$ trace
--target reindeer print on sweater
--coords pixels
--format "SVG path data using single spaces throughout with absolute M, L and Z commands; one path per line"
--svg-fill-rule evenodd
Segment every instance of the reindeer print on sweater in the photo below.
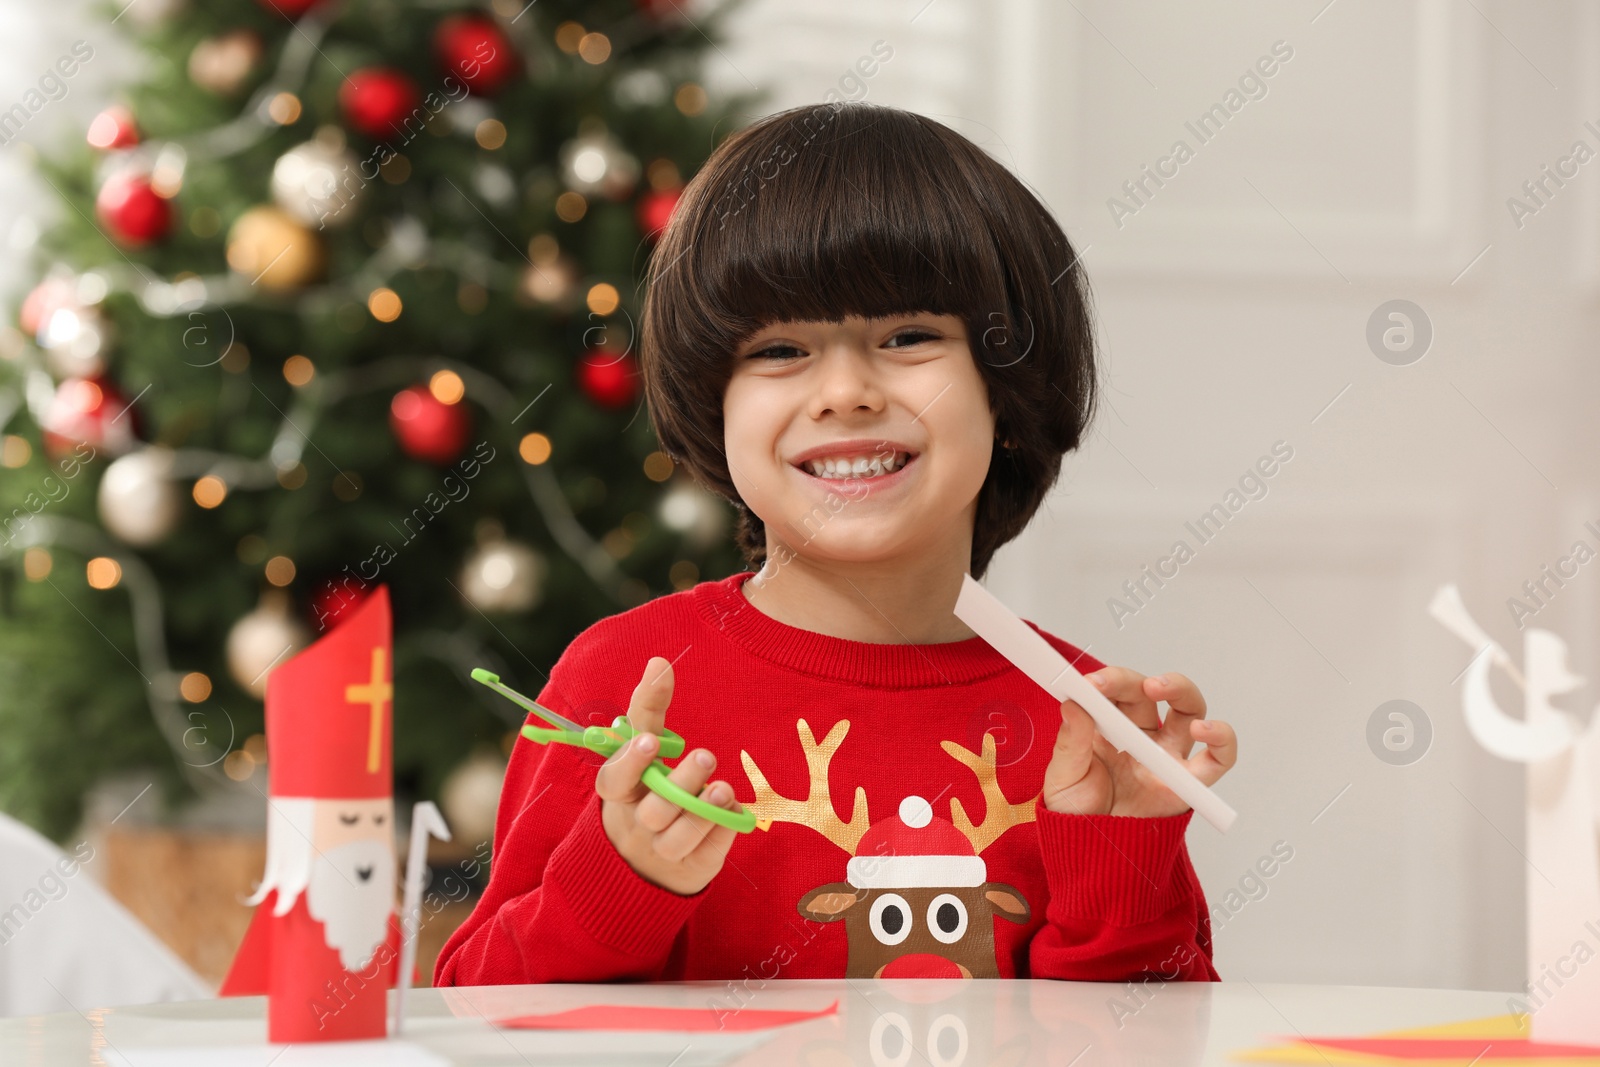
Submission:
M 993 918 L 1026 924 L 1031 908 L 1018 890 L 1005 883 L 988 881 L 982 851 L 1009 828 L 1035 819 L 1035 798 L 1016 804 L 1008 803 L 997 783 L 994 735 L 985 733 L 980 754 L 946 740 L 940 747 L 976 775 L 988 806 L 981 825 L 974 825 L 957 798 L 950 801 L 951 819 L 938 818 L 930 802 L 918 795 L 906 795 L 893 816 L 870 823 L 864 789 L 857 787 L 849 821 L 838 818 L 829 795 L 828 765 L 849 731 L 850 721 L 839 720 L 819 744 L 805 719 L 796 723 L 810 778 L 809 794 L 803 801 L 778 796 L 747 750 L 740 757 L 757 798 L 751 806 L 763 831 L 779 820 L 810 827 L 851 854 L 843 881 L 821 885 L 806 892 L 796 904 L 800 915 L 818 922 L 844 921 L 848 940 L 847 978 L 999 977 Z

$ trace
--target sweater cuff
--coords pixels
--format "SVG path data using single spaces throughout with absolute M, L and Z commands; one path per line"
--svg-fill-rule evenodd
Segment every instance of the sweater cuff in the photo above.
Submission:
M 1167 913 L 1189 896 L 1190 888 L 1183 874 L 1185 834 L 1193 813 L 1192 809 L 1178 815 L 1156 818 L 1060 813 L 1046 808 L 1041 797 L 1036 801 L 1036 819 L 1053 919 L 1087 919 L 1124 927 L 1147 923 Z
M 652 884 L 636 873 L 606 836 L 601 817 L 601 798 L 596 794 L 582 809 L 566 837 L 551 854 L 548 871 L 550 885 L 556 888 L 577 921 L 596 942 L 619 952 L 645 959 L 664 957 L 681 929 L 705 895 L 705 890 L 687 897 Z

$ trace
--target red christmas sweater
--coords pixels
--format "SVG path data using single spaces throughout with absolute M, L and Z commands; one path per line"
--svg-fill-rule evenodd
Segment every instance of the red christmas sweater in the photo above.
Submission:
M 686 897 L 652 885 L 633 871 L 605 836 L 593 780 L 603 758 L 577 746 L 517 741 L 499 800 L 489 886 L 467 921 L 450 936 L 435 965 L 435 985 L 644 980 L 749 980 L 916 976 L 1033 977 L 1090 981 L 1215 980 L 1208 909 L 1184 842 L 1192 812 L 1158 819 L 1049 812 L 1038 798 L 1061 718 L 1058 704 L 982 639 L 923 645 L 863 643 L 792 627 L 763 614 L 744 598 L 746 571 L 654 600 L 587 628 L 561 655 L 537 701 L 580 723 L 608 724 L 625 710 L 650 656 L 672 660 L 676 682 L 666 725 L 718 757 L 716 773 L 759 818 L 757 830 L 737 836 L 722 870 L 703 891 Z M 1062 640 L 1038 631 L 1083 672 L 1104 665 Z

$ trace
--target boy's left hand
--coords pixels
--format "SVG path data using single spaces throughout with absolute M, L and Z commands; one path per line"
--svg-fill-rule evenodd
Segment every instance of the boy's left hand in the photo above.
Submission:
M 1071 814 L 1104 814 L 1143 817 L 1168 817 L 1188 810 L 1188 804 L 1126 752 L 1119 751 L 1097 731 L 1092 718 L 1076 701 L 1062 702 L 1063 720 L 1044 779 L 1043 800 L 1047 810 Z M 1236 763 L 1237 754 L 1235 731 L 1227 723 L 1206 719 L 1206 704 L 1194 682 L 1177 673 L 1149 678 L 1127 668 L 1108 666 L 1086 676 L 1107 698 L 1179 760 L 1205 785 L 1211 786 Z M 1157 701 L 1166 701 L 1169 706 L 1164 723 L 1159 716 Z M 1206 747 L 1190 758 L 1196 740 Z

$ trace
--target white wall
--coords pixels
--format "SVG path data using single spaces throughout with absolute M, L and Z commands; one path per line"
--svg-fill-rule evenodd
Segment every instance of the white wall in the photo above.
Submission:
M 1210 4 L 951 0 L 793 5 L 751 0 L 712 82 L 730 88 L 776 79 L 770 110 L 818 100 L 877 38 L 896 53 L 867 84 L 867 98 L 932 114 L 976 140 L 1042 195 L 1077 244 L 1096 292 L 1109 389 L 1094 436 L 1026 535 L 999 555 L 988 583 L 1018 611 L 1115 664 L 1188 673 L 1242 736 L 1242 762 L 1220 789 L 1243 815 L 1227 836 L 1197 821 L 1189 844 L 1214 904 L 1280 839 L 1295 855 L 1216 935 L 1223 978 L 1514 989 L 1523 974 L 1521 772 L 1482 753 L 1463 729 L 1457 680 L 1470 652 L 1426 615 L 1433 589 L 1454 579 L 1479 620 L 1517 656 L 1522 640 L 1504 604 L 1522 585 L 1600 522 L 1593 408 L 1600 372 L 1591 350 L 1600 262 L 1600 162 L 1590 163 L 1519 230 L 1505 200 L 1580 138 L 1600 152 L 1600 68 L 1600 18 L 1592 4 L 1357 0 Z M 1119 628 L 1106 602 L 1170 549 L 1192 521 L 1281 439 L 1295 454 L 1215 539 Z M 1584 568 L 1536 619 L 1568 640 L 1577 672 L 1595 676 L 1600 563 Z M 1418 303 L 1434 326 L 1427 356 L 1406 367 L 1380 362 L 1364 338 L 1373 310 L 1396 297 Z M 1369 716 L 1391 698 L 1420 705 L 1434 730 L 1427 756 L 1407 767 L 1381 763 L 1365 740 Z M 1184 129 L 1281 39 L 1294 52 L 1208 144 Z M 1195 156 L 1118 227 L 1105 202 L 1183 137 Z M 1503 706 L 1520 714 L 1516 691 L 1496 680 Z M 1591 708 L 1592 688 L 1567 707 Z

